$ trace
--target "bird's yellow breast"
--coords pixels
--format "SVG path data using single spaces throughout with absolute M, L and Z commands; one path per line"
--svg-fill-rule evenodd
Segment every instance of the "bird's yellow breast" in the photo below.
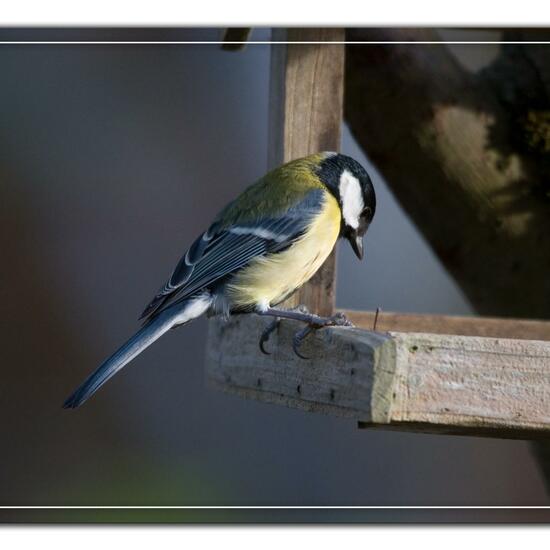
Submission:
M 258 307 L 262 308 L 275 305 L 283 300 L 310 279 L 322 265 L 332 250 L 339 235 L 341 220 L 340 208 L 335 198 L 327 192 L 322 209 L 302 236 L 286 250 L 257 258 L 239 272 L 227 287 L 227 295 L 233 307 L 246 309 Z

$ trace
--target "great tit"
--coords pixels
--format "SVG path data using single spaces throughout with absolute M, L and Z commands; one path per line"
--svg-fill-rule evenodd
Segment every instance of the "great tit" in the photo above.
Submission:
M 370 177 L 360 164 L 348 156 L 331 152 L 323 152 L 292 161 L 271 171 L 248 188 L 222 210 L 208 229 L 198 237 L 180 260 L 170 278 L 145 309 L 140 318 L 145 320 L 144 326 L 82 383 L 64 403 L 64 408 L 77 408 L 115 374 L 168 330 L 187 323 L 203 314 L 228 316 L 233 313 L 253 313 L 275 317 L 275 323 L 284 318 L 302 321 L 307 327 L 294 338 L 294 349 L 310 331 L 323 326 L 349 324 L 343 316 L 323 318 L 300 309 L 286 310 L 275 307 L 310 279 L 327 259 L 339 237 L 347 238 L 359 260 L 363 257 L 363 238 L 375 214 L 376 204 L 375 192 Z M 260 343 L 262 348 L 274 323 L 262 335 Z

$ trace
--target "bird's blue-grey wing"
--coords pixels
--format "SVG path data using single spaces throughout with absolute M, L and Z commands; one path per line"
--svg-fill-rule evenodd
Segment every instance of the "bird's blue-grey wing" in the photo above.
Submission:
M 281 251 L 289 246 L 304 233 L 313 218 L 323 206 L 324 190 L 316 189 L 308 193 L 304 199 L 294 206 L 274 216 L 233 223 L 229 226 L 216 222 L 194 242 L 179 262 L 168 281 L 143 312 L 141 318 L 154 316 L 174 302 L 185 298 L 244 267 L 254 258 L 267 254 Z

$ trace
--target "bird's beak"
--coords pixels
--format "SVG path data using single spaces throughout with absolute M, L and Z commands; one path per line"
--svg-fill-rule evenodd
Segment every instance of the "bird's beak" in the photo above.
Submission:
M 360 261 L 363 257 L 363 240 L 361 235 L 354 233 L 348 237 L 348 239 L 353 250 Z

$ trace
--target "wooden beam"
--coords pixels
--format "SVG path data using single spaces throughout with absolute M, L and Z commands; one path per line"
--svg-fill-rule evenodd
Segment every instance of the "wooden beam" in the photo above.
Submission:
M 522 319 L 470 316 L 472 317 L 443 315 L 398 313 L 381 311 L 378 316 L 376 329 L 381 332 L 393 331 L 398 332 L 418 332 L 440 334 L 452 334 L 468 336 L 475 336 L 550 341 L 550 321 Z M 374 325 L 375 312 L 366 312 L 349 310 L 345 312 L 348 318 L 359 328 L 372 330 Z
M 273 44 L 271 52 L 270 119 L 268 163 L 271 168 L 293 159 L 326 150 L 337 151 L 340 147 L 341 127 L 343 107 L 344 44 L 331 44 Z M 284 304 L 288 307 L 303 303 L 320 315 L 328 315 L 333 312 L 335 296 L 335 254 L 333 253 L 309 283 Z M 346 38 L 344 29 L 274 29 L 272 40 L 277 41 L 342 41 Z
M 267 357 L 259 351 L 258 342 L 261 331 L 269 321 L 254 315 L 234 316 L 227 324 L 217 319 L 210 321 L 211 342 L 215 343 L 207 349 L 207 374 L 209 382 L 215 387 L 246 397 L 312 411 L 366 420 L 372 417 L 380 422 L 387 416 L 383 411 L 371 413 L 373 403 L 371 398 L 374 368 L 373 357 L 392 339 L 386 335 L 353 329 L 345 330 L 338 329 L 322 330 L 305 342 L 302 351 L 313 358 L 309 360 L 298 359 L 290 345 L 292 333 L 300 326 L 293 322 L 283 323 L 265 347 L 273 353 Z M 330 353 L 330 360 L 320 360 L 325 355 Z
M 207 377 L 213 386 L 244 397 L 311 411 L 356 419 L 362 427 L 394 429 L 425 432 L 527 439 L 550 437 L 550 343 L 541 341 L 414 333 L 376 333 L 354 328 L 332 328 L 320 330 L 305 342 L 302 350 L 310 359 L 306 361 L 295 356 L 290 345 L 293 332 L 301 325 L 284 321 L 267 346 L 273 353 L 269 356 L 262 355 L 258 348 L 259 334 L 269 320 L 252 315 L 235 316 L 228 324 L 218 319 L 211 321 L 211 345 L 207 354 Z

